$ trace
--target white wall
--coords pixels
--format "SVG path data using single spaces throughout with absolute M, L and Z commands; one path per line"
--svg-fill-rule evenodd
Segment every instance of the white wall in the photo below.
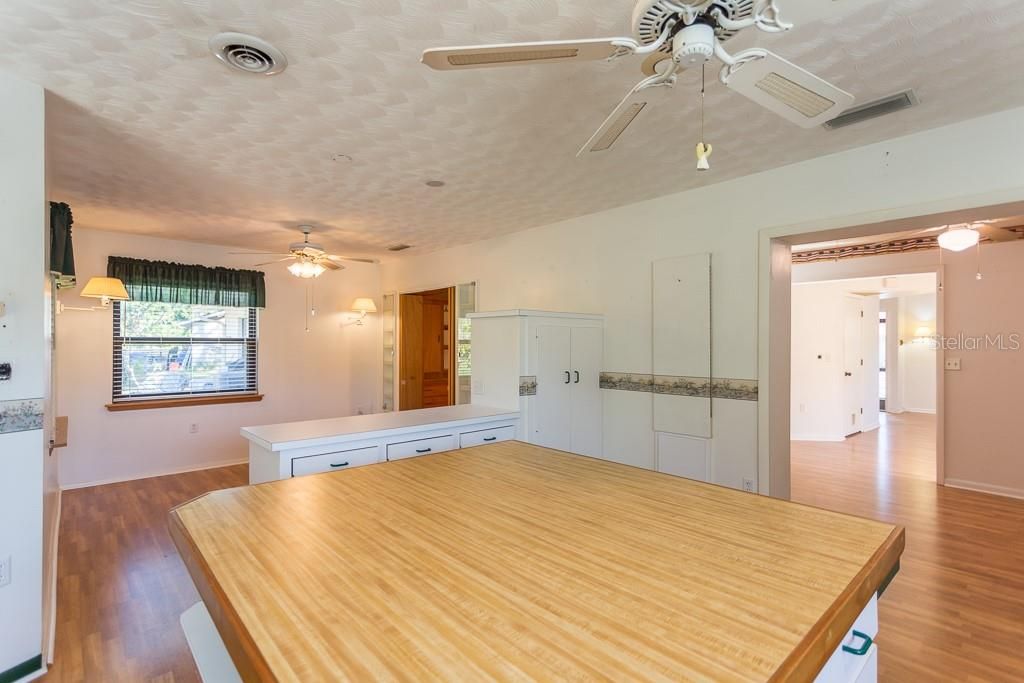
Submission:
M 1004 194 L 1024 198 L 1024 110 L 1014 110 L 816 159 L 766 172 L 473 244 L 418 256 L 408 255 L 384 265 L 384 289 L 414 290 L 439 284 L 476 280 L 480 286 L 481 310 L 521 307 L 602 313 L 607 317 L 605 364 L 608 371 L 651 372 L 650 267 L 655 259 L 711 251 L 713 266 L 713 374 L 719 378 L 758 378 L 758 293 L 760 232 L 789 226 L 862 223 L 869 213 L 883 220 L 910 205 L 972 206 L 978 195 Z M 650 397 L 605 391 L 605 450 L 634 462 L 653 462 Z M 716 401 L 716 438 L 741 436 L 741 442 L 716 453 L 720 482 L 739 487 L 739 475 L 754 478 L 758 475 L 756 446 L 757 411 L 735 401 Z M 971 173 L 963 174 L 964 163 L 971 163 Z
M 901 401 L 900 405 L 901 411 L 921 413 L 935 413 L 937 393 L 936 349 L 933 343 L 916 340 L 915 333 L 921 327 L 927 327 L 934 333 L 937 327 L 936 294 L 921 294 L 916 296 L 899 297 L 899 331 L 902 344 L 899 348 L 899 359 L 897 371 Z
M 267 306 L 259 317 L 259 390 L 265 396 L 262 402 L 118 412 L 109 412 L 104 406 L 111 401 L 111 313 L 66 311 L 58 317 L 57 334 L 58 404 L 70 420 L 70 443 L 62 455 L 61 480 L 63 487 L 144 477 L 241 461 L 247 458 L 247 442 L 238 435 L 240 427 L 374 412 L 378 407 L 380 388 L 380 318 L 370 314 L 362 326 L 352 325 L 348 307 L 357 296 L 374 296 L 380 306 L 379 266 L 352 263 L 343 271 L 327 273 L 314 283 L 317 314 L 308 333 L 304 331 L 305 283 L 287 273 L 285 265 L 267 266 Z M 260 257 L 228 255 L 239 249 L 98 231 L 75 231 L 76 262 L 80 284 L 97 275 L 105 275 L 108 255 L 250 269 Z M 62 293 L 60 299 L 68 306 L 85 306 L 95 303 L 76 296 L 78 289 Z M 191 423 L 199 426 L 196 434 L 188 433 Z
M 47 399 L 46 328 L 46 281 L 45 245 L 47 218 L 45 175 L 45 110 L 43 89 L 0 75 L 0 193 L 0 301 L 6 305 L 6 314 L 0 318 L 0 362 L 12 363 L 12 379 L 0 383 L 0 409 L 8 416 L 4 433 L 0 433 L 0 558 L 11 558 L 11 584 L 0 588 L 0 674 L 41 654 L 42 648 L 44 473 L 44 429 L 24 426 L 41 424 L 40 414 Z M 37 416 L 30 422 L 16 424 L 15 411 L 28 411 Z

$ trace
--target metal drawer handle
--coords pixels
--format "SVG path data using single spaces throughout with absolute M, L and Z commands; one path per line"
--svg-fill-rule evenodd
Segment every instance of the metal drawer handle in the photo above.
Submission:
M 494 436 L 490 436 L 492 437 L 487 437 L 483 439 L 483 441 L 488 442 L 496 441 L 498 437 Z
M 570 384 L 571 380 L 571 375 L 570 371 L 565 371 L 565 377 L 566 375 L 565 384 Z
M 845 645 L 841 646 L 843 651 L 857 656 L 863 656 L 867 654 L 873 643 L 872 638 L 866 634 L 860 631 L 854 630 L 853 633 L 854 638 L 862 639 L 862 645 L 858 648 Z
M 335 468 L 340 468 L 349 466 L 350 462 L 342 462 L 344 463 L 335 464 L 331 464 L 330 467 Z
M 579 385 L 580 381 L 580 374 L 578 370 L 574 371 L 575 377 L 575 379 L 574 383 Z
M 423 454 L 428 453 L 432 451 L 432 448 L 428 448 L 424 449 L 417 449 L 416 452 L 417 453 Z

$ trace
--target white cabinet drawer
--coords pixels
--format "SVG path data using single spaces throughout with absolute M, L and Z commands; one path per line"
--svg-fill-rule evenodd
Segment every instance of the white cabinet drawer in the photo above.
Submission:
M 387 445 L 387 460 L 391 461 L 437 453 L 458 449 L 457 441 L 455 435 L 445 435 L 436 437 L 399 443 L 392 443 Z
M 379 458 L 379 446 L 373 446 L 352 450 L 336 452 L 292 459 L 292 476 L 294 477 L 329 472 L 334 472 L 377 463 Z
M 460 434 L 460 448 L 465 448 L 503 441 L 511 440 L 515 438 L 515 426 L 508 425 L 481 430 L 476 431 L 464 432 Z

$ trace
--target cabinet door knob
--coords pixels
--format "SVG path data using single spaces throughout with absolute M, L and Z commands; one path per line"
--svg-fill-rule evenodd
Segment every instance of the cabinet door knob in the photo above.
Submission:
M 851 372 L 846 372 L 843 374 L 847 377 L 852 377 L 853 375 L 853 373 Z
M 580 374 L 578 370 L 574 371 L 575 376 L 575 380 L 574 383 L 579 385 L 580 381 Z

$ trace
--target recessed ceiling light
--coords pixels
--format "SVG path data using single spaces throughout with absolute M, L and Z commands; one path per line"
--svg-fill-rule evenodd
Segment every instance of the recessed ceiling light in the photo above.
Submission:
M 425 184 L 429 187 L 435 188 L 439 188 L 445 186 L 445 182 L 440 180 L 428 180 Z
M 260 38 L 240 33 L 228 32 L 215 35 L 209 41 L 209 48 L 218 59 L 232 68 L 252 74 L 268 76 L 277 74 L 285 70 L 287 63 L 285 55 L 279 50 Z

